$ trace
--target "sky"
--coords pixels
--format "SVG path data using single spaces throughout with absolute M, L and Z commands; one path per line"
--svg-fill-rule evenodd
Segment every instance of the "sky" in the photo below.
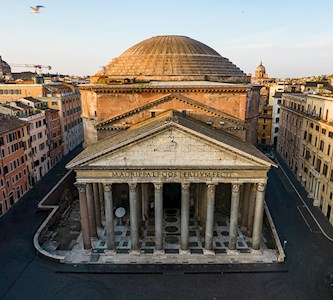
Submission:
M 35 64 L 52 66 L 51 72 L 72 75 L 93 75 L 103 66 L 135 44 L 150 37 L 160 35 L 185 35 L 206 44 L 231 61 L 246 73 L 253 73 L 261 60 L 271 78 L 316 76 L 333 73 L 333 0 L 277 0 L 273 1 L 251 0 L 154 0 L 93 0 L 0 0 L 1 29 L 0 54 L 8 64 Z M 30 6 L 43 5 L 39 14 L 30 13 Z M 20 68 L 12 68 L 12 72 L 27 71 L 32 69 Z

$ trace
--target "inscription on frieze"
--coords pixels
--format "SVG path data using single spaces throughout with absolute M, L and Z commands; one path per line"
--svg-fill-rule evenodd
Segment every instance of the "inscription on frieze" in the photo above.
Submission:
M 182 179 L 189 178 L 187 179 L 196 178 L 207 178 L 205 179 L 214 178 L 224 178 L 237 177 L 236 173 L 229 172 L 211 171 L 173 171 L 175 170 L 169 171 L 145 171 L 142 170 L 138 171 L 112 171 L 109 176 L 113 178 L 145 178 L 143 179 L 150 178 L 152 179 L 157 178 L 163 178 Z

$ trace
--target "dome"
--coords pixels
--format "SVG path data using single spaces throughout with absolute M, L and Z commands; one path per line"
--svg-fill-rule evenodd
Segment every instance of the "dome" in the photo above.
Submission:
M 265 79 L 269 78 L 267 72 L 266 74 L 266 70 L 262 63 L 262 61 L 261 61 L 259 66 L 256 69 L 255 74 L 255 78 L 260 79 Z
M 256 72 L 262 72 L 262 74 L 265 74 L 266 72 L 265 68 L 262 64 L 262 62 L 260 62 L 260 65 L 256 68 Z
M 111 79 L 132 78 L 144 80 L 163 80 L 167 81 L 182 80 L 214 80 L 230 82 L 248 82 L 248 76 L 236 66 L 227 59 L 223 57 L 213 49 L 206 45 L 198 41 L 185 36 L 157 36 L 145 40 L 131 47 L 118 57 L 114 59 L 101 71 L 96 75 L 103 75 L 107 76 Z

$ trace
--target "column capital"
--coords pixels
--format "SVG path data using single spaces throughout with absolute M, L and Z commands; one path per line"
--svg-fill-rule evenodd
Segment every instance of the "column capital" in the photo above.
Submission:
M 238 193 L 240 189 L 240 184 L 238 183 L 232 183 L 232 192 L 234 193 Z
M 217 184 L 215 183 L 206 183 L 208 190 L 208 192 L 212 192 L 211 193 L 215 192 L 215 191 Z
M 182 183 L 181 185 L 182 191 L 189 191 L 190 185 L 190 183 Z
M 156 191 L 161 192 L 163 189 L 163 183 L 154 183 L 155 192 Z
M 73 184 L 77 187 L 77 188 L 79 192 L 85 192 L 86 190 L 86 183 L 79 183 L 77 182 Z
M 129 191 L 132 192 L 136 192 L 137 190 L 137 183 L 128 183 L 129 187 Z
M 260 192 L 264 192 L 266 187 L 266 184 L 264 183 L 258 183 L 257 186 L 257 190 Z
M 112 190 L 112 184 L 110 183 L 103 183 L 103 185 L 104 191 L 109 192 L 113 191 Z

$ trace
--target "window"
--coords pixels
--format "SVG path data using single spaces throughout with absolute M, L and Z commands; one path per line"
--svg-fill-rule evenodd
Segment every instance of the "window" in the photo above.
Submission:
M 304 131 L 304 140 L 306 140 L 307 135 L 307 131 Z
M 321 160 L 319 159 L 317 159 L 316 168 L 316 169 L 319 173 L 321 169 Z
M 310 123 L 310 128 L 313 128 L 314 126 L 314 124 L 312 123 Z
M 319 127 L 320 126 L 316 125 L 315 130 L 318 131 L 319 131 Z
M 328 134 L 329 137 L 332 138 L 333 138 L 333 132 L 330 131 Z
M 324 149 L 324 142 L 322 139 L 320 142 L 320 150 L 323 151 Z
M 330 154 L 331 145 L 329 143 L 327 150 L 327 155 L 331 155 Z
M 312 135 L 311 132 L 308 136 L 308 142 L 312 143 Z
M 276 123 L 279 123 L 279 118 L 278 117 L 275 119 Z
M 154 118 L 156 116 L 156 112 L 155 111 L 151 111 L 151 118 Z
M 279 129 L 277 126 L 275 129 L 275 133 L 276 133 L 280 130 Z
M 326 133 L 326 129 L 322 129 L 322 134 L 325 135 Z
M 323 170 L 322 174 L 325 176 L 327 176 L 328 170 L 328 165 L 325 163 L 323 166 Z

